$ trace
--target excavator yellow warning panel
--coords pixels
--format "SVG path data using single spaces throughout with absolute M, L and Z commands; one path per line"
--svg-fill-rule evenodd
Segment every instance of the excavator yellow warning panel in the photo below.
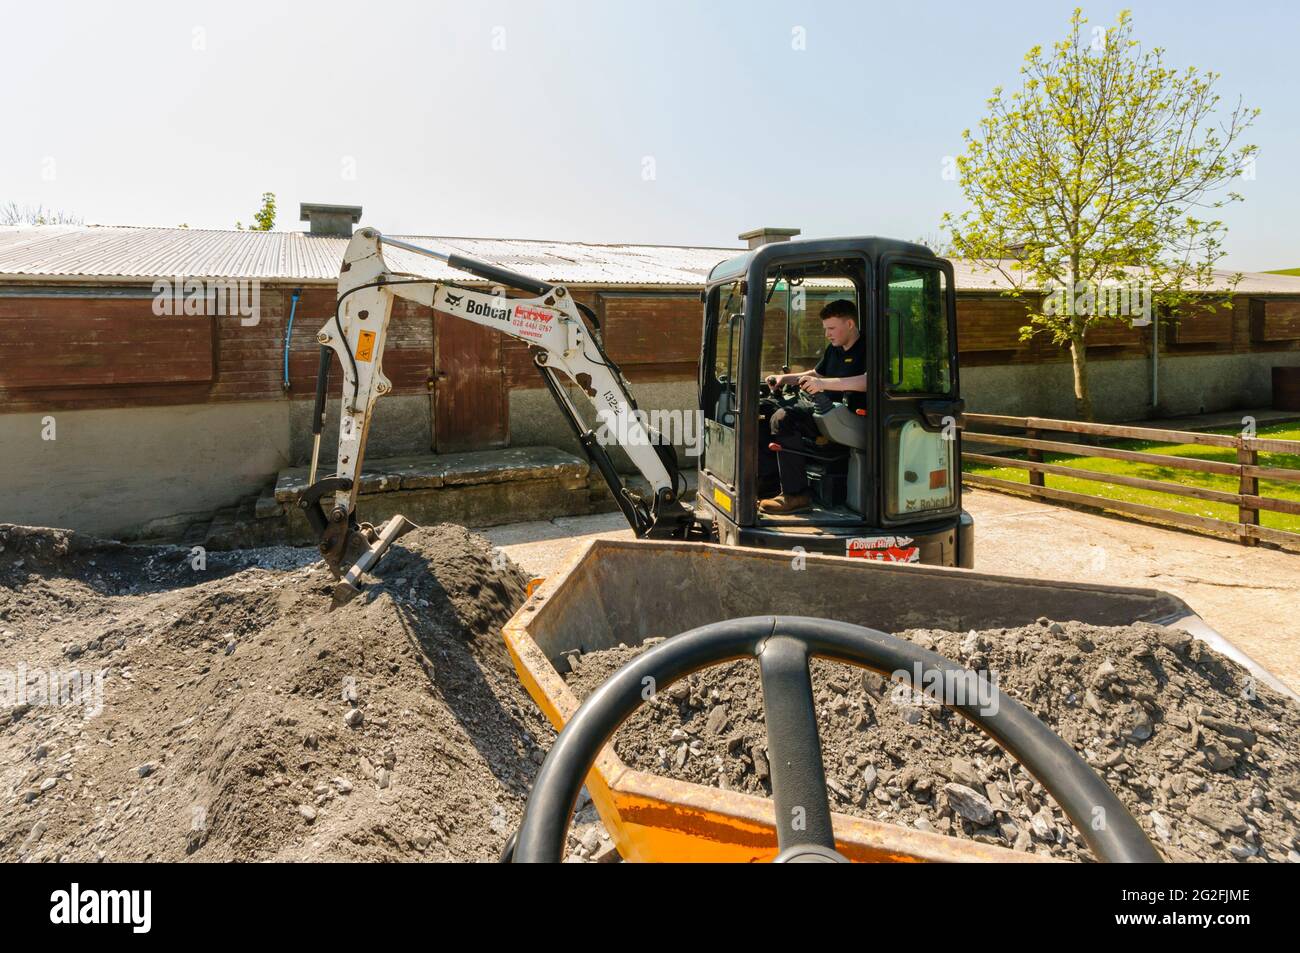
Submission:
M 358 344 L 355 356 L 358 361 L 370 362 L 373 357 L 375 338 L 375 332 L 371 331 L 362 331 L 359 336 Z

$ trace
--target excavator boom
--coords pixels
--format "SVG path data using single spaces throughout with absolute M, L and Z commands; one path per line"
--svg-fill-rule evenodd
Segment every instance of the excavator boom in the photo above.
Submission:
M 375 402 L 393 389 L 382 369 L 382 357 L 394 300 L 399 297 L 490 328 L 525 342 L 547 386 L 638 537 L 667 538 L 706 538 L 708 529 L 680 498 L 681 481 L 674 450 L 643 424 L 627 383 L 594 332 L 595 318 L 561 285 L 553 285 L 465 256 L 428 249 L 405 241 L 385 238 L 374 228 L 359 229 L 347 248 L 340 272 L 335 314 L 317 333 L 321 348 L 313 426 L 314 437 L 310 485 L 298 502 L 319 537 L 322 554 L 341 585 L 342 596 L 354 595 L 360 573 L 374 564 L 393 541 L 414 525 L 399 515 L 378 529 L 355 519 L 361 472 Z M 606 424 L 600 432 L 619 436 L 625 451 L 651 488 L 648 499 L 628 488 L 605 446 L 585 422 L 562 379 L 575 384 Z M 330 368 L 336 358 L 344 378 L 335 474 L 317 481 L 320 440 Z M 393 272 L 384 260 L 384 246 L 435 259 L 495 286 L 489 291 L 458 285 L 451 281 Z M 507 298 L 506 288 L 534 296 L 527 298 Z

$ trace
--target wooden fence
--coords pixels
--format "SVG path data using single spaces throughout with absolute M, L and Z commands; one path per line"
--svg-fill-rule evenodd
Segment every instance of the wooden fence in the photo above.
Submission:
M 1300 547 L 1300 534 L 1259 525 L 1260 511 L 1300 515 L 1300 502 L 1260 495 L 1260 479 L 1300 483 L 1300 469 L 1259 466 L 1259 453 L 1300 454 L 1300 441 L 1283 440 L 1038 418 L 966 413 L 964 442 L 1025 449 L 1025 459 L 963 451 L 963 462 L 1028 470 L 1028 484 L 975 473 L 963 473 L 963 481 L 968 485 L 1020 492 L 1051 501 L 1096 507 L 1233 536 L 1247 546 L 1263 540 L 1290 547 Z M 1045 476 L 1051 474 L 1232 505 L 1239 515 L 1236 522 L 1046 486 Z M 1236 477 L 1238 488 L 1235 492 L 1092 470 L 1044 462 L 1044 451 L 1149 464 L 1168 468 Z M 1115 448 L 1110 446 L 1040 438 L 1044 432 L 1234 449 L 1237 462 L 1209 460 Z M 981 428 L 1021 430 L 1023 435 L 985 432 Z

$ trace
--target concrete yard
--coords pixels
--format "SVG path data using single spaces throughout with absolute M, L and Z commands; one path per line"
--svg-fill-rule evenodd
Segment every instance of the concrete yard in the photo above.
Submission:
M 976 569 L 1039 578 L 1158 588 L 1182 598 L 1211 626 L 1296 691 L 1300 691 L 1300 556 L 1264 547 L 1246 547 L 1230 541 L 1062 507 L 991 491 L 966 489 L 964 503 L 976 522 Z M 541 577 L 555 572 L 579 544 L 595 538 L 632 538 L 621 513 L 609 513 L 499 526 L 480 531 L 530 573 Z

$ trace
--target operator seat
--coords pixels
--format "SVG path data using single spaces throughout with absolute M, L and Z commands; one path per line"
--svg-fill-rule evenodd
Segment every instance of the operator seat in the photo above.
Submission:
M 814 421 L 820 434 L 830 442 L 828 449 L 834 449 L 837 459 L 826 464 L 824 488 L 829 499 L 822 500 L 823 505 L 846 505 L 854 511 L 865 515 L 866 503 L 865 474 L 869 444 L 868 423 L 865 413 L 860 413 L 841 403 L 835 403 L 828 410 L 814 414 Z M 842 482 L 837 479 L 842 473 Z
M 845 405 L 825 400 L 813 400 L 813 420 L 820 435 L 818 439 L 803 438 L 801 448 L 808 461 L 807 471 L 812 495 L 821 506 L 831 508 L 846 505 L 857 513 L 864 514 L 866 504 L 864 478 L 869 440 L 867 418 Z

